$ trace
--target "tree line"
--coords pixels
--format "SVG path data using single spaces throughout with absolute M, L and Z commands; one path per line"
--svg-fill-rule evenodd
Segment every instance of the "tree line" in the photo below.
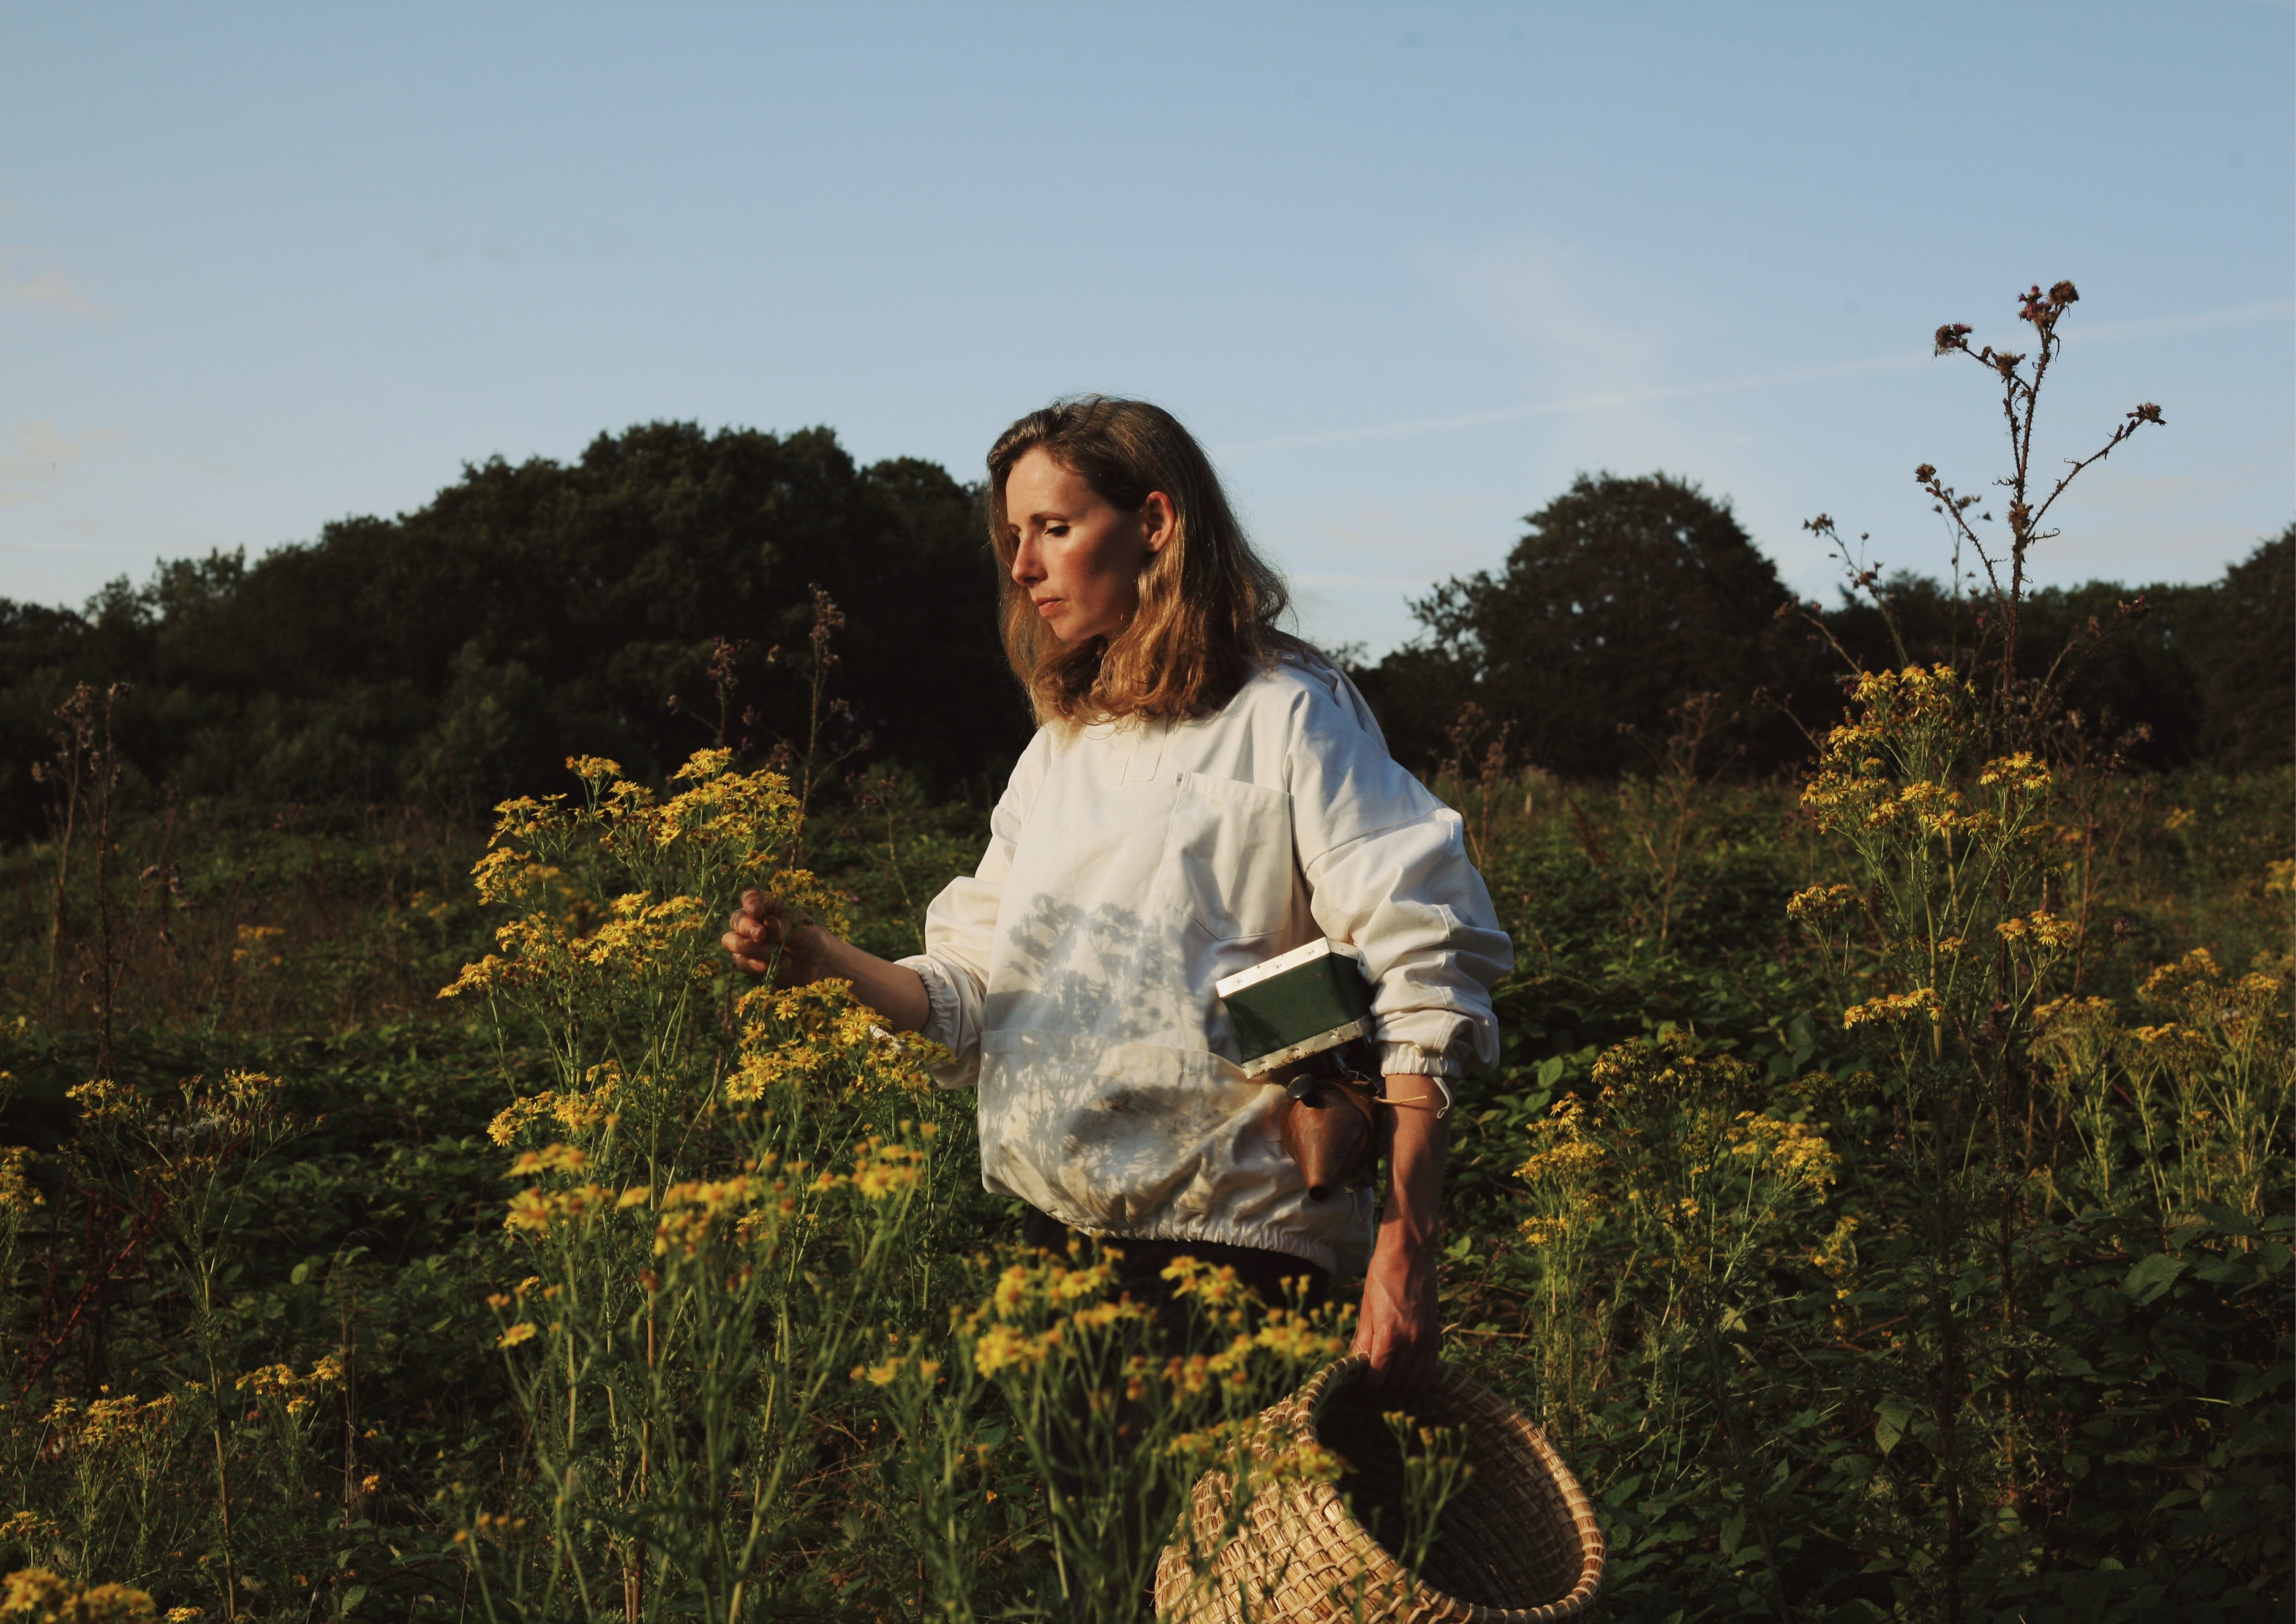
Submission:
M 142 791 L 291 801 L 430 802 L 474 816 L 500 796 L 557 783 L 566 755 L 600 752 L 653 775 L 703 743 L 898 762 L 938 793 L 993 794 L 1031 726 L 996 641 L 994 572 L 977 488 L 915 458 L 858 465 L 825 428 L 783 434 L 654 422 L 596 439 L 576 461 L 477 463 L 414 513 L 335 521 L 307 545 L 163 562 L 143 586 L 118 579 L 78 611 L 0 601 L 0 834 L 20 839 L 44 828 L 52 793 L 32 769 L 56 751 L 57 709 L 78 684 L 125 686 L 112 716 L 119 760 Z M 1808 732 L 1839 713 L 1841 653 L 1871 664 L 1946 653 L 1982 635 L 1981 612 L 1934 580 L 1902 574 L 1829 606 L 1799 605 L 1726 504 L 1670 476 L 1584 475 L 1533 515 L 1502 569 L 1447 581 L 1413 606 L 1422 635 L 1357 675 L 1405 763 L 1421 768 L 1468 743 L 1457 723 L 1469 713 L 1519 761 L 1576 778 L 1635 771 L 1690 695 L 1714 693 L 1748 770 L 1775 770 L 1807 757 Z M 2295 754 L 2292 527 L 2210 585 L 2046 588 L 2027 605 L 2023 647 L 2034 661 L 2074 648 L 2073 703 L 2150 766 L 2271 767 Z M 812 636 L 822 616 L 842 617 L 826 644 Z
M 1808 759 L 1813 736 L 1839 717 L 1843 669 L 1968 659 L 1999 637 L 1987 598 L 1911 572 L 1860 572 L 1830 605 L 1798 602 L 1725 504 L 1667 474 L 1627 478 L 1586 474 L 1535 513 L 1502 568 L 1447 581 L 1412 606 L 1422 635 L 1360 676 L 1403 759 L 1438 759 L 1466 743 L 1456 719 L 1473 702 L 1489 735 L 1505 726 L 1515 759 L 1568 777 L 1607 776 L 1644 767 L 1687 697 L 1710 693 L 1737 718 L 1729 731 L 1748 767 L 1775 771 Z M 2037 679 L 2058 661 L 2065 703 L 2091 737 L 2122 744 L 2133 762 L 2158 769 L 2206 762 L 2232 771 L 2288 763 L 2296 743 L 2296 524 L 2208 584 L 2128 587 L 2105 581 L 2039 589 L 2021 604 L 2018 673 Z

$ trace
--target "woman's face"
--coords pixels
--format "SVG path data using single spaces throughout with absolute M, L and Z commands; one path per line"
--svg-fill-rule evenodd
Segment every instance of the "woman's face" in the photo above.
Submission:
M 1005 511 L 1014 549 L 1010 573 L 1027 593 L 1041 618 L 1063 644 L 1074 645 L 1095 636 L 1112 637 L 1128 623 L 1138 605 L 1138 577 L 1148 557 L 1168 544 L 1173 532 L 1173 506 L 1163 492 L 1152 492 L 1139 511 L 1112 507 L 1086 481 L 1039 447 L 1023 455 L 1006 479 Z

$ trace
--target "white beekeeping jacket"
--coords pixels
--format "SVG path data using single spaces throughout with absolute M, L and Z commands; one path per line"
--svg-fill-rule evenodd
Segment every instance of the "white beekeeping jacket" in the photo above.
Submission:
M 931 1012 L 922 1033 L 955 1052 L 944 1086 L 977 1084 L 984 1183 L 1086 1231 L 1119 1236 L 1209 1241 L 1285 1251 L 1341 1275 L 1361 1272 L 1372 1246 L 1372 1192 L 1311 1202 L 1274 1128 L 1280 1087 L 1244 1079 L 1215 981 L 1321 935 L 1358 950 L 1374 989 L 1375 1039 L 1383 1071 L 1455 1077 L 1466 1059 L 1492 1063 L 1499 1047 L 1488 988 L 1513 966 L 1512 947 L 1465 853 L 1462 821 L 1394 761 L 1361 695 L 1334 667 L 1288 660 L 1247 684 L 1218 715 L 1185 724 L 1128 722 L 1038 730 L 992 816 L 992 839 L 975 874 L 951 882 L 928 908 L 925 954 L 902 961 L 924 980 Z

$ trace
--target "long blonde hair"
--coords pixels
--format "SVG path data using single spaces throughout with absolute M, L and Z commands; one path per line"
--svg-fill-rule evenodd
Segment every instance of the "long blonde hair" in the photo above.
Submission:
M 1201 447 L 1170 413 L 1144 401 L 1093 396 L 1057 403 L 1019 419 L 998 438 L 988 455 L 992 542 L 1002 570 L 1000 627 L 1008 660 L 1029 693 L 1038 720 L 1076 722 L 1133 716 L 1184 721 L 1220 709 L 1253 674 L 1285 653 L 1306 653 L 1307 646 L 1277 627 L 1290 603 L 1282 577 L 1252 550 Z M 1141 567 L 1138 611 L 1120 632 L 1066 647 L 1058 641 L 1011 572 L 1018 545 L 1006 515 L 1006 486 L 1014 465 L 1035 449 L 1042 449 L 1115 508 L 1137 512 L 1152 492 L 1163 491 L 1173 506 L 1173 536 Z

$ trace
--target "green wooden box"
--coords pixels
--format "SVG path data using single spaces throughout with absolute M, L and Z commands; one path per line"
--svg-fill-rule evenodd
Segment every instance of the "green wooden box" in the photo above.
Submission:
M 1215 988 L 1229 1013 L 1247 1076 L 1257 1077 L 1275 1068 L 1370 1034 L 1372 988 L 1354 952 L 1327 939 L 1319 939 L 1218 981 Z

